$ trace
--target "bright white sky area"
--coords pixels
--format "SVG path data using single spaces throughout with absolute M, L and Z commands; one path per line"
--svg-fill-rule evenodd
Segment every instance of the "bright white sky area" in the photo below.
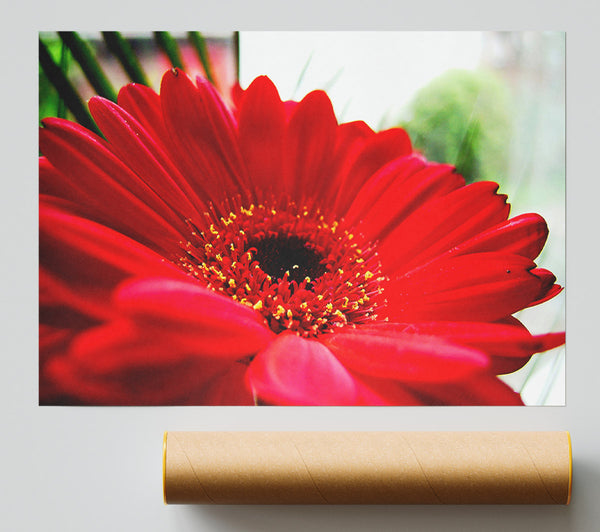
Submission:
M 397 117 L 417 90 L 445 71 L 452 68 L 475 68 L 480 60 L 482 45 L 482 34 L 477 32 L 284 32 L 240 32 L 240 83 L 245 89 L 257 75 L 266 74 L 274 81 L 283 99 L 299 99 L 313 89 L 326 89 L 334 105 L 336 115 L 340 121 L 365 120 L 372 128 L 378 128 L 385 117 Z

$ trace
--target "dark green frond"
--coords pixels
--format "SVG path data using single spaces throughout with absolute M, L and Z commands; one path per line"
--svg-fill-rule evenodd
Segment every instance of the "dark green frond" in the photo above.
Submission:
M 179 47 L 176 41 L 169 32 L 161 31 L 157 31 L 153 34 L 158 45 L 168 57 L 173 67 L 185 70 Z
M 42 40 L 40 38 L 39 43 L 39 62 L 44 72 L 48 79 L 56 89 L 60 97 L 65 103 L 67 107 L 81 125 L 99 134 L 101 134 L 81 98 L 61 68 L 56 64 Z
M 206 41 L 201 33 L 197 31 L 188 32 L 188 37 L 191 43 L 196 51 L 200 61 L 203 67 L 206 74 L 207 79 L 212 83 L 214 83 L 214 79 L 210 62 L 210 60 L 207 48 Z
M 112 32 L 102 32 L 103 38 L 109 51 L 117 57 L 132 82 L 139 83 L 150 87 L 148 79 L 134 51 L 129 42 L 118 32 L 114 31 Z
M 86 78 L 94 89 L 97 94 L 112 101 L 116 101 L 117 97 L 115 90 L 100 66 L 89 44 L 80 37 L 77 32 L 58 32 L 61 39 L 70 50 L 74 58 L 79 64 Z

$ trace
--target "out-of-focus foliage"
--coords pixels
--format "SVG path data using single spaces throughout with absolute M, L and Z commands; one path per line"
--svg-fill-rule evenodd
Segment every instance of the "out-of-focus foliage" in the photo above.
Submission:
M 430 160 L 453 164 L 468 182 L 483 180 L 501 181 L 507 170 L 511 128 L 511 110 L 509 89 L 499 77 L 488 71 L 451 70 L 443 74 L 418 92 L 409 109 L 409 119 L 401 124 L 409 133 L 416 149 L 421 152 Z
M 67 117 L 100 134 L 87 108 L 86 102 L 91 96 L 98 95 L 116 102 L 116 88 L 131 82 L 144 84 L 158 90 L 162 74 L 170 67 L 179 67 L 192 76 L 198 75 L 209 78 L 224 95 L 228 95 L 238 78 L 238 40 L 235 33 L 218 33 L 208 37 L 197 31 L 172 33 L 164 31 L 140 33 L 127 37 L 118 32 L 61 32 L 40 32 L 39 103 L 39 120 L 51 116 Z
M 39 120 L 51 116 L 64 116 L 64 105 L 56 90 L 52 84 L 48 79 L 40 64 L 39 69 Z M 69 62 L 68 51 L 63 49 L 63 45 L 59 39 L 45 41 L 47 48 L 54 61 L 58 64 L 66 65 Z

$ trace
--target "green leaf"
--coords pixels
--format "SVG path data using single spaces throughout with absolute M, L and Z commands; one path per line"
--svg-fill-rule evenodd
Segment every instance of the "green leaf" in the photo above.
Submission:
M 119 32 L 114 31 L 110 32 L 101 32 L 107 47 L 118 59 L 132 82 L 150 86 L 150 83 L 130 43 L 119 33 Z
M 207 48 L 206 41 L 201 33 L 196 31 L 188 31 L 188 37 L 191 43 L 194 47 L 196 51 L 206 74 L 207 79 L 214 84 L 214 79 L 211 66 Z
M 76 32 L 57 32 L 64 44 L 68 47 L 76 61 L 78 62 L 84 74 L 98 95 L 116 102 L 117 96 L 115 91 L 99 64 L 89 44 L 82 39 Z
M 54 86 L 69 110 L 80 124 L 100 135 L 102 134 L 97 127 L 81 98 L 73 86 L 59 66 L 55 63 L 43 42 L 39 38 L 39 62 L 44 72 L 48 79 Z
M 179 48 L 176 41 L 169 32 L 161 31 L 156 31 L 154 34 L 155 39 L 159 47 L 165 52 L 174 68 L 178 68 L 185 70 Z

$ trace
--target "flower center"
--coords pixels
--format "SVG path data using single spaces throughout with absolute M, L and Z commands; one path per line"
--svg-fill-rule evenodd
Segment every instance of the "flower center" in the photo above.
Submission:
M 205 214 L 205 222 L 200 224 L 187 220 L 191 230 L 188 242 L 181 243 L 184 252 L 177 262 L 181 267 L 208 287 L 256 310 L 263 315 L 268 326 L 276 333 L 291 330 L 302 336 L 309 337 L 333 331 L 336 327 L 353 326 L 376 319 L 378 310 L 385 304 L 382 285 L 387 280 L 380 273 L 380 265 L 373 247 L 361 237 L 341 229 L 338 222 L 327 223 L 321 215 L 290 204 L 283 210 L 276 210 L 263 205 L 231 208 L 228 217 L 220 217 L 214 212 Z
M 287 272 L 288 281 L 300 282 L 307 277 L 314 279 L 318 278 L 325 273 L 326 269 L 322 262 L 324 257 L 306 240 L 295 235 L 274 235 L 255 241 L 249 241 L 249 250 L 254 256 L 263 271 L 273 278 L 281 280 Z

